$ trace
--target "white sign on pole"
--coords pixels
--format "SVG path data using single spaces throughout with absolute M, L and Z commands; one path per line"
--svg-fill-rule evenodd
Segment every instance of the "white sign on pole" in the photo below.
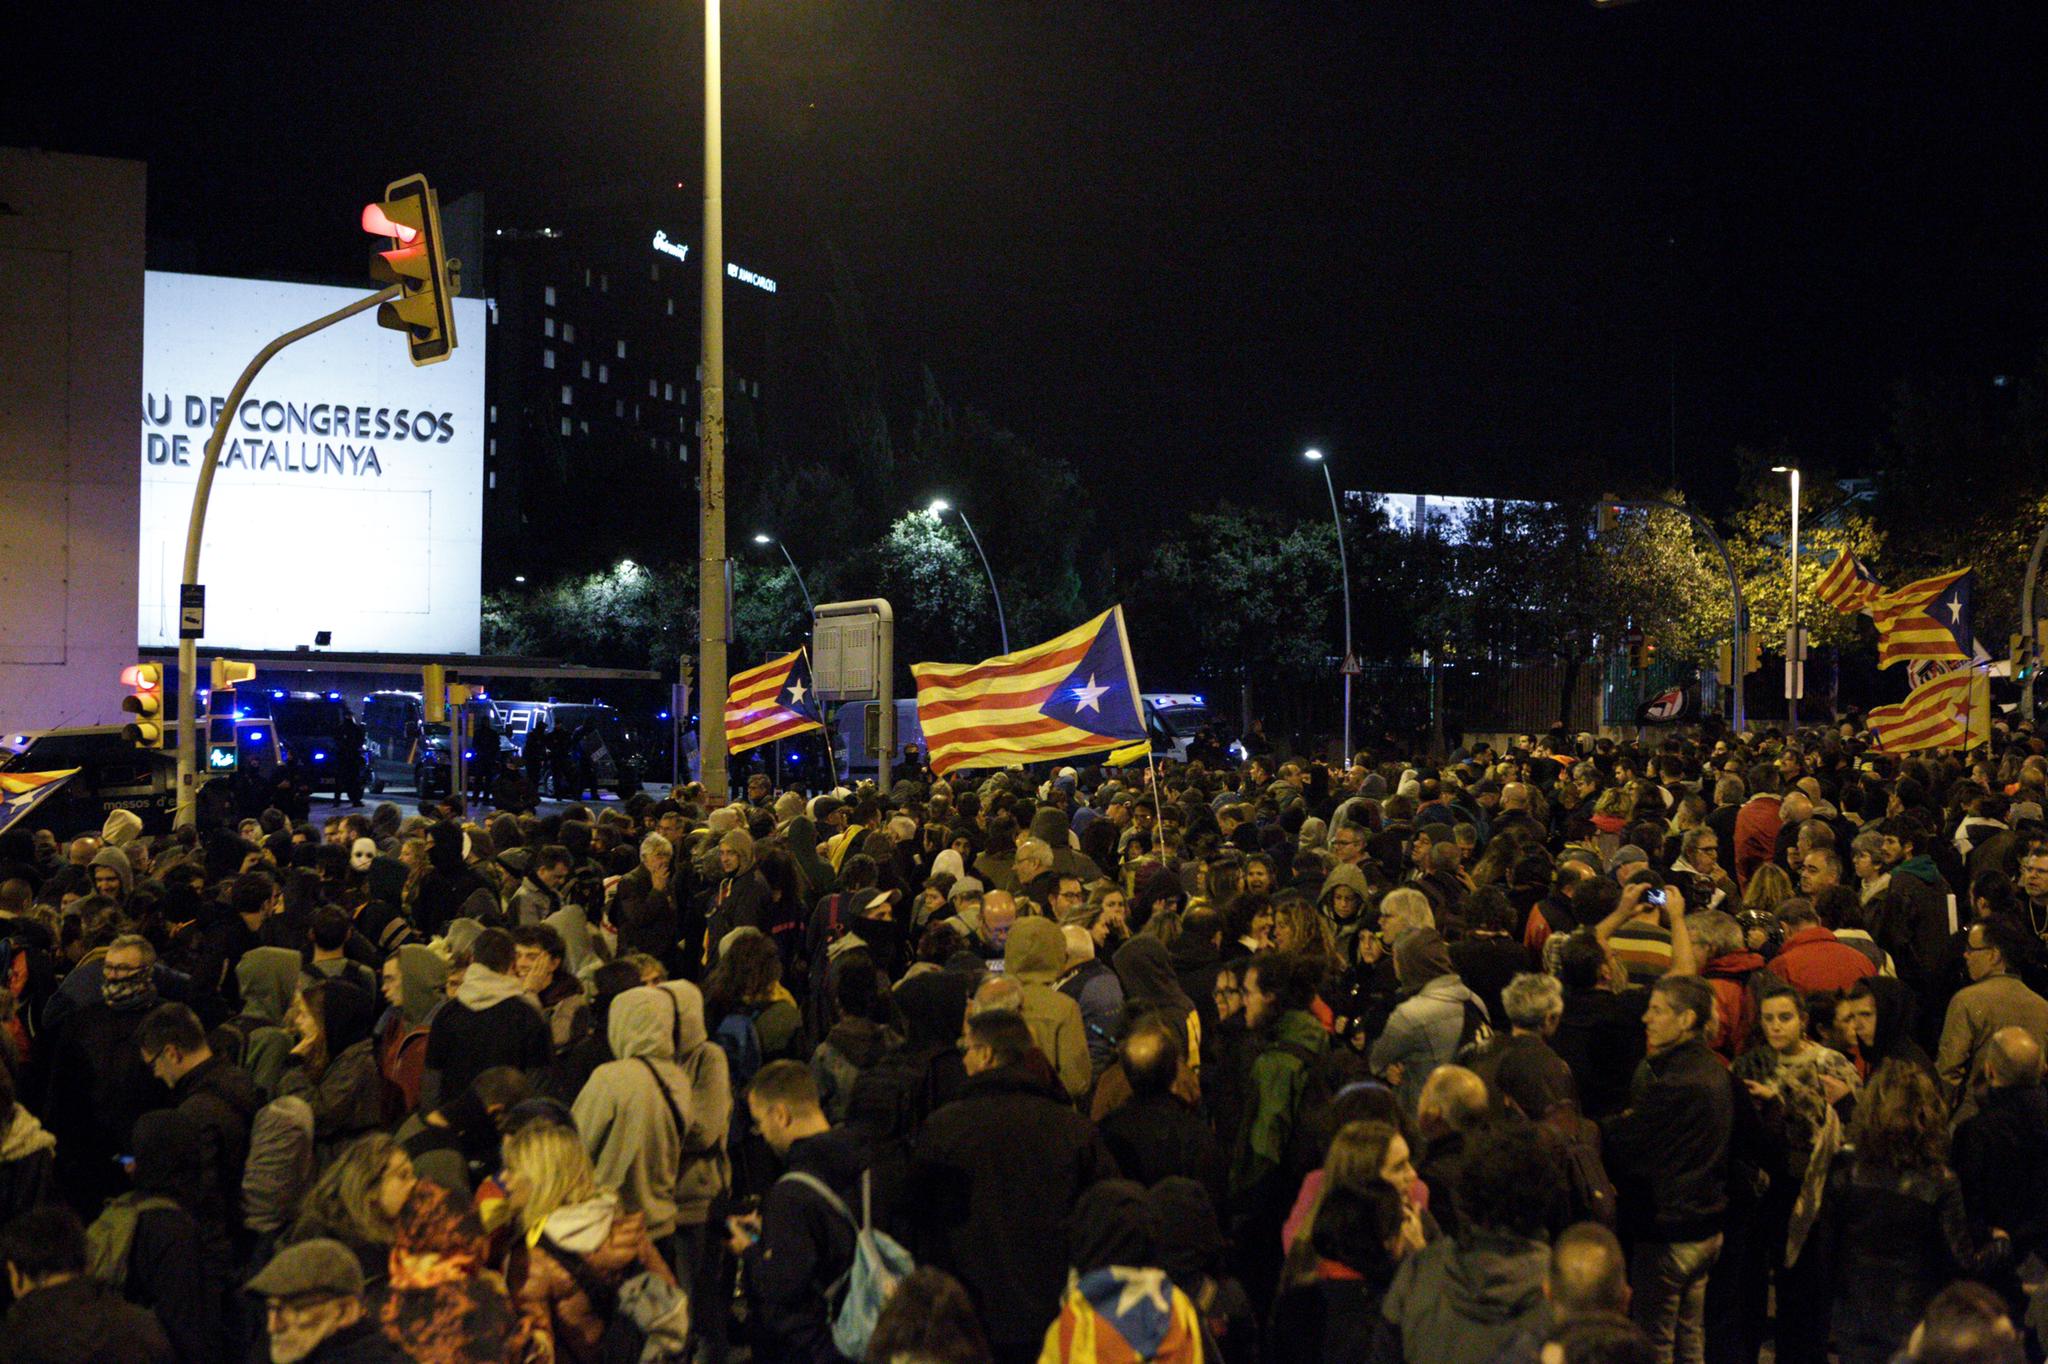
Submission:
M 871 614 L 820 616 L 814 619 L 811 659 L 813 686 L 819 698 L 827 700 L 872 700 L 878 696 L 879 680 L 876 667 L 878 619 Z

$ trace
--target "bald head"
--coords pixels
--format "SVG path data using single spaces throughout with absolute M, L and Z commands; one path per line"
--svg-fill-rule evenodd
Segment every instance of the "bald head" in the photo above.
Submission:
M 1140 1097 L 1162 1096 L 1169 1093 L 1179 1071 L 1181 1050 L 1178 1038 L 1170 1029 L 1155 1023 L 1143 1023 L 1132 1029 L 1119 1048 L 1119 1055 L 1133 1094 Z
M 1529 803 L 1529 789 L 1526 784 L 1519 782 L 1509 782 L 1502 787 L 1500 798 L 1500 810 L 1505 811 L 1526 811 Z
M 1780 803 L 1780 816 L 1783 823 L 1791 824 L 1809 819 L 1813 813 L 1812 800 L 1802 791 L 1795 790 L 1783 797 Z
M 1596 1223 L 1578 1223 L 1562 1232 L 1553 1246 L 1545 1290 L 1559 1319 L 1568 1319 L 1602 1313 L 1625 1314 L 1629 1309 L 1630 1295 L 1622 1249 L 1613 1232 Z
M 979 986 L 972 997 L 968 1011 L 970 1017 L 986 1012 L 1006 1011 L 1022 1013 L 1023 993 L 1021 985 L 1003 975 L 990 975 Z
M 1985 1073 L 1991 1085 L 1996 1088 L 2025 1086 L 2037 1083 L 2042 1079 L 2043 1056 L 2039 1043 L 2023 1027 L 2011 1026 L 1999 1030 L 1993 1034 L 1985 1050 Z
M 1430 1073 L 1417 1104 L 1417 1119 L 1426 1129 L 1439 1127 L 1451 1131 L 1466 1131 L 1484 1122 L 1490 1109 L 1487 1085 L 1475 1072 L 1458 1065 L 1442 1065 Z

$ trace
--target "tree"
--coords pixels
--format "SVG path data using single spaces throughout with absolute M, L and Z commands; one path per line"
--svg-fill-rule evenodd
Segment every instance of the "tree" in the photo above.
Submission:
M 1816 585 L 1841 552 L 1850 552 L 1877 571 L 1885 538 L 1869 515 L 1829 476 L 1818 474 L 1802 478 L 1800 614 L 1811 647 L 1849 647 L 1872 637 L 1861 615 L 1840 613 L 1820 599 Z M 1792 620 L 1789 564 L 1790 492 L 1783 477 L 1762 472 L 1765 457 L 1746 451 L 1742 456 L 1749 471 L 1744 504 L 1733 514 L 1727 544 L 1741 576 L 1752 636 L 1768 648 L 1781 645 Z M 1887 586 L 1901 586 L 1906 579 L 1894 581 L 1882 574 Z
M 659 669 L 672 666 L 679 655 L 697 643 L 695 566 L 650 568 L 625 558 L 606 571 L 561 579 L 550 586 L 490 594 L 483 604 L 482 642 L 485 653 L 559 658 L 583 665 Z
M 901 670 L 916 662 L 971 662 L 999 653 L 995 611 L 979 561 L 955 524 L 918 510 L 898 518 L 867 558 L 876 594 L 889 599 L 895 614 L 895 654 Z

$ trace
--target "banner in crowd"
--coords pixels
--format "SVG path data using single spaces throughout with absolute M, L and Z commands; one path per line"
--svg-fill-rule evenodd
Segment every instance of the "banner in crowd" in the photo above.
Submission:
M 1840 613 L 1849 614 L 1870 609 L 1871 604 L 1884 593 L 1874 576 L 1854 553 L 1842 551 L 1816 584 L 1816 592 L 1822 601 Z
M 1117 748 L 1146 738 L 1141 699 L 1120 605 L 1042 645 L 971 664 L 913 664 L 919 719 L 934 772 L 944 774 L 959 768 L 999 767 L 1081 755 Z
M 23 773 L 0 773 L 0 833 L 5 833 L 62 789 L 80 769 L 68 769 L 58 771 Z
M 725 718 L 728 752 L 737 754 L 770 742 L 823 728 L 821 713 L 812 690 L 806 650 L 800 649 L 733 676 L 728 683 Z

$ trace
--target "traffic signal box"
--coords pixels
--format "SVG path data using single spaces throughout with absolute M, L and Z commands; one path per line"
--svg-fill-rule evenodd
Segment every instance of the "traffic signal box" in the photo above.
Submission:
M 447 359 L 457 344 L 452 302 L 459 290 L 460 262 L 447 259 L 435 193 L 423 175 L 414 175 L 388 184 L 383 201 L 365 206 L 361 219 L 364 230 L 391 240 L 392 248 L 372 254 L 370 275 L 380 284 L 400 284 L 403 290 L 396 300 L 381 305 L 376 316 L 380 326 L 406 332 L 411 361 L 416 367 Z
M 162 750 L 165 741 L 163 682 L 163 667 L 160 663 L 144 662 L 123 669 L 119 680 L 132 691 L 122 702 L 122 710 L 137 717 L 123 727 L 124 737 L 139 747 Z

